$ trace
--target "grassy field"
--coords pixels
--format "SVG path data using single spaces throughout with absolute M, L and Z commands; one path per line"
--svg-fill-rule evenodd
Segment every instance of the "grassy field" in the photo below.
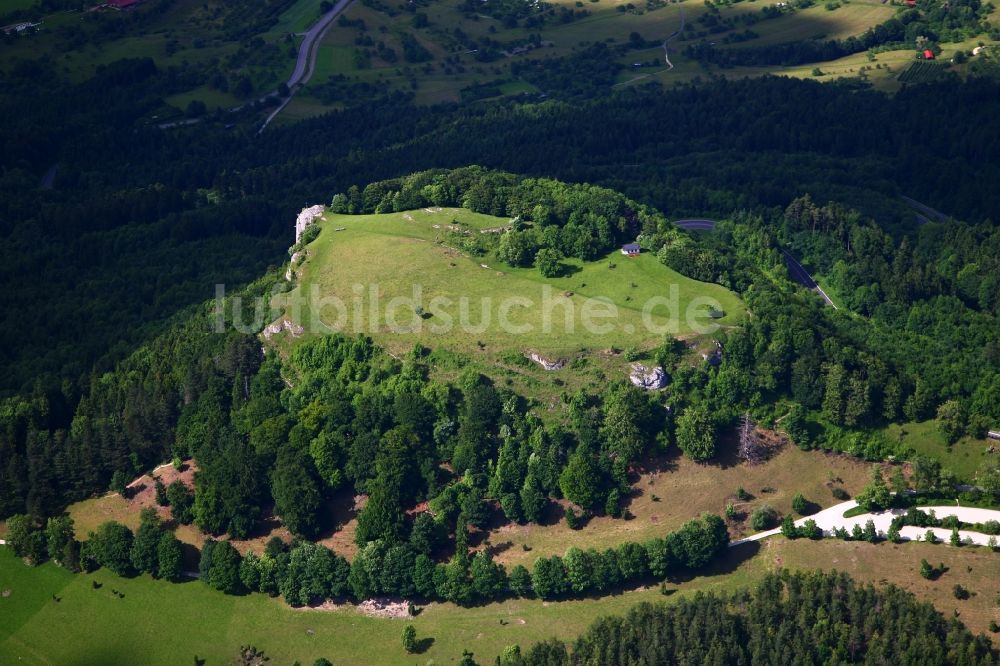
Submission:
M 627 520 L 596 516 L 578 530 L 570 530 L 562 519 L 562 508 L 553 502 L 544 525 L 521 525 L 499 520 L 486 531 L 473 536 L 476 546 L 491 545 L 499 561 L 508 566 L 523 564 L 529 567 L 539 555 L 563 554 L 569 546 L 590 547 L 597 543 L 607 548 L 629 541 L 641 542 L 672 530 L 706 511 L 722 515 L 727 503 L 733 502 L 742 516 L 730 522 L 730 534 L 735 539 L 753 532 L 746 521 L 753 508 L 766 502 L 782 513 L 791 512 L 791 500 L 798 492 L 819 508 L 837 503 L 830 490 L 838 486 L 853 495 L 861 490 L 869 477 L 870 464 L 850 457 L 814 451 L 805 452 L 791 445 L 776 450 L 773 456 L 762 465 L 748 466 L 735 459 L 735 443 L 729 435 L 723 439 L 718 463 L 703 466 L 675 453 L 648 461 L 633 483 L 633 493 L 627 507 L 632 516 Z M 148 494 L 127 500 L 115 493 L 72 504 L 67 511 L 74 521 L 78 538 L 82 538 L 110 519 L 137 529 L 141 508 L 154 505 Z M 350 493 L 338 493 L 328 504 L 330 529 L 319 536 L 319 542 L 350 559 L 356 553 L 354 498 Z M 234 542 L 240 551 L 262 552 L 271 535 L 291 541 L 291 535 L 276 519 L 249 540 Z M 176 528 L 178 539 L 199 549 L 207 536 L 191 524 Z M 739 501 L 735 494 L 741 486 L 754 497 L 748 501 Z
M 544 526 L 507 524 L 490 531 L 489 540 L 495 550 L 501 551 L 496 559 L 509 567 L 518 564 L 530 567 L 536 557 L 543 554 L 562 554 L 569 547 L 613 547 L 628 541 L 644 541 L 675 529 L 692 518 L 706 512 L 723 515 L 727 503 L 732 502 L 741 514 L 741 519 L 730 522 L 730 532 L 733 539 L 753 533 L 747 519 L 756 505 L 769 504 L 783 514 L 791 512 L 791 500 L 798 492 L 818 507 L 826 507 L 839 502 L 831 494 L 832 487 L 840 487 L 853 495 L 863 488 L 869 476 L 870 465 L 852 458 L 813 451 L 805 452 L 793 446 L 786 446 L 764 464 L 749 467 L 735 459 L 735 442 L 726 441 L 718 465 L 700 465 L 680 456 L 658 460 L 633 483 L 633 493 L 628 509 L 634 517 L 629 520 L 614 519 L 603 516 L 594 517 L 580 530 L 570 530 L 562 520 Z M 736 496 L 738 487 L 742 487 L 754 497 L 742 503 Z
M 450 604 L 430 604 L 418 617 L 407 620 L 376 618 L 363 615 L 350 606 L 327 611 L 290 609 L 280 601 L 257 594 L 240 597 L 225 596 L 196 581 L 174 585 L 144 576 L 125 580 L 103 570 L 90 575 L 74 575 L 48 564 L 35 568 L 24 567 L 6 548 L 0 548 L 0 590 L 9 592 L 0 598 L 0 663 L 118 664 L 133 663 L 139 654 L 146 665 L 177 664 L 197 657 L 209 665 L 230 663 L 240 645 L 250 643 L 265 650 L 275 664 L 310 663 L 321 655 L 336 663 L 365 664 L 455 663 L 465 648 L 474 652 L 479 663 L 491 663 L 503 646 L 514 643 L 527 644 L 555 635 L 570 640 L 600 615 L 622 613 L 637 602 L 664 600 L 657 588 L 634 590 L 602 598 L 552 602 L 514 600 L 473 608 L 459 608 Z M 775 568 L 842 570 L 866 581 L 895 583 L 934 603 L 947 616 L 956 610 L 973 631 L 985 631 L 990 619 L 1000 619 L 994 600 L 1000 591 L 1000 557 L 985 550 L 913 543 L 901 545 L 798 540 L 791 542 L 775 537 L 761 544 L 735 548 L 706 575 L 669 585 L 674 592 L 666 603 L 699 591 L 724 591 L 747 585 Z M 400 636 L 406 623 L 416 626 L 418 638 L 433 639 L 424 654 L 409 656 L 402 651 Z M 937 581 L 924 581 L 917 572 L 921 558 L 944 563 L 950 569 Z M 950 589 L 958 582 L 977 594 L 965 602 L 954 600 Z M 111 588 L 124 594 L 124 599 L 111 594 Z
M 651 76 L 665 83 L 682 82 L 705 73 L 701 66 L 682 57 L 681 50 L 696 39 L 706 38 L 721 43 L 732 32 L 741 32 L 747 28 L 738 22 L 733 29 L 709 35 L 698 21 L 709 11 L 702 3 L 673 3 L 651 10 L 620 11 L 627 5 L 623 0 L 598 0 L 580 5 L 565 0 L 551 4 L 590 14 L 566 23 L 550 21 L 540 28 L 504 27 L 497 20 L 481 15 L 470 19 L 460 11 L 461 3 L 456 0 L 435 3 L 428 26 L 414 29 L 408 12 L 392 16 L 356 2 L 344 14 L 350 21 L 364 21 L 365 29 L 335 25 L 326 35 L 313 84 L 321 84 L 334 75 L 346 75 L 353 81 L 384 84 L 396 89 L 414 90 L 418 104 L 460 99 L 461 88 L 492 80 L 513 80 L 510 64 L 518 59 L 539 59 L 569 55 L 598 40 L 618 45 L 627 42 L 634 31 L 652 44 L 648 49 L 630 50 L 618 59 L 630 69 L 623 71 L 619 83 L 647 81 Z M 838 39 L 855 35 L 891 17 L 897 8 L 874 0 L 856 0 L 831 11 L 820 5 L 754 24 L 751 28 L 759 37 L 736 44 L 732 48 L 759 46 L 817 38 Z M 372 58 L 370 65 L 359 69 L 352 54 L 361 47 L 356 41 L 367 36 L 401 53 L 401 34 L 412 33 L 434 56 L 432 63 L 417 65 Z M 547 46 L 531 52 L 486 63 L 477 62 L 475 52 L 466 52 L 453 38 L 456 29 L 475 39 L 492 38 L 502 44 L 515 44 L 533 34 L 539 34 Z M 671 49 L 672 71 L 663 65 L 663 52 L 658 42 L 682 26 L 682 12 L 689 31 L 687 40 L 674 40 Z M 761 10 L 763 4 L 742 2 L 719 8 L 719 19 L 724 21 Z M 782 69 L 771 67 L 759 69 L 741 68 L 739 76 L 758 75 Z M 631 63 L 644 62 L 642 70 L 632 70 Z M 503 90 L 504 94 L 516 94 L 525 90 L 515 87 L 513 91 Z M 736 70 L 723 70 L 721 75 L 732 76 Z M 450 58 L 451 63 L 443 64 L 442 58 Z
M 888 20 L 895 13 L 896 8 L 887 4 L 883 4 L 877 0 L 854 0 L 848 4 L 842 5 L 832 12 L 819 4 L 775 19 L 761 21 L 750 28 L 754 32 L 760 35 L 758 38 L 732 45 L 728 48 L 740 48 L 762 46 L 815 39 L 841 39 L 862 33 L 870 27 Z
M 368 333 L 392 350 L 408 350 L 417 342 L 462 353 L 536 352 L 554 357 L 613 348 L 644 348 L 660 344 L 665 333 L 689 338 L 701 324 L 711 323 L 707 316 L 709 303 L 718 304 L 726 315 L 716 322 L 723 327 L 738 324 L 744 311 L 738 297 L 720 286 L 691 280 L 664 266 L 651 254 L 629 259 L 616 252 L 595 263 L 566 260 L 568 276 L 546 279 L 534 268 L 510 268 L 491 255 L 475 258 L 447 245 L 457 239 L 447 236 L 451 227 L 474 237 L 481 229 L 503 226 L 509 221 L 456 209 L 378 215 L 352 216 L 327 215 L 319 239 L 309 246 L 309 257 L 303 267 L 298 287 L 284 300 L 288 317 L 306 326 L 307 336 L 337 330 Z M 339 297 L 342 308 L 312 298 L 314 293 L 323 298 Z M 417 305 L 433 315 L 422 320 L 413 313 Z M 674 299 L 650 310 L 653 298 Z M 585 319 L 598 310 L 615 316 Z M 450 299 L 451 303 L 435 307 L 434 298 Z M 394 306 L 393 298 L 412 299 Z M 672 321 L 669 311 L 679 314 Z
M 971 480 L 987 455 L 986 450 L 992 444 L 986 440 L 977 440 L 970 437 L 964 437 L 949 447 L 939 430 L 937 420 L 930 420 L 919 423 L 891 424 L 884 430 L 891 441 L 899 441 L 903 446 L 911 448 L 919 454 L 929 456 L 940 461 L 945 468 L 949 469 L 964 479 Z
M 238 51 L 240 43 L 226 40 L 222 32 L 227 27 L 219 16 L 218 5 L 200 0 L 175 0 L 162 13 L 150 12 L 145 6 L 135 9 L 135 17 L 126 36 L 68 50 L 64 38 L 57 33 L 58 28 L 75 28 L 81 24 L 82 16 L 80 12 L 57 12 L 43 17 L 39 34 L 5 42 L 0 47 L 0 69 L 8 69 L 20 59 L 51 57 L 58 65 L 60 73 L 72 81 L 80 81 L 92 76 L 97 67 L 124 58 L 150 57 L 161 67 L 178 66 L 186 63 L 206 65 L 227 59 Z M 267 45 L 278 45 L 280 51 L 267 57 L 225 68 L 226 73 L 244 72 L 252 79 L 255 93 L 266 93 L 275 88 L 292 70 L 295 60 L 287 52 L 288 43 L 284 41 L 289 33 L 301 32 L 320 15 L 319 0 L 297 0 L 278 19 L 275 25 L 259 36 Z M 210 109 L 238 105 L 240 100 L 229 94 L 210 89 L 204 85 L 166 100 L 181 111 L 191 99 L 203 100 Z M 15 8 L 22 0 L 4 0 L 2 11 Z

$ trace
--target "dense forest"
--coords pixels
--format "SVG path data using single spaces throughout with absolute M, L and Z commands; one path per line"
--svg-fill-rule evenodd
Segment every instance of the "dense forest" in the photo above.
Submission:
M 639 604 L 622 617 L 600 618 L 569 647 L 554 639 L 523 650 L 511 645 L 498 660 L 504 666 L 532 666 L 714 663 L 746 664 L 827 663 L 996 664 L 999 655 L 984 636 L 974 636 L 955 618 L 946 619 L 927 602 L 918 602 L 912 595 L 893 586 L 877 587 L 857 583 L 843 573 L 783 573 L 769 575 L 751 589 L 727 595 L 699 594 L 668 605 Z
M 167 94 L 173 72 L 118 62 L 89 83 L 66 87 L 56 99 L 31 89 L 0 100 L 8 121 L 1 129 L 0 230 L 4 236 L 3 278 L 21 286 L 3 293 L 3 388 L 8 392 L 57 390 L 64 378 L 80 389 L 92 370 L 105 372 L 182 310 L 211 296 L 214 283 L 243 284 L 281 260 L 294 214 L 303 204 L 329 200 L 330 193 L 424 168 L 479 163 L 523 173 L 605 185 L 672 215 L 726 215 L 737 209 L 776 210 L 807 191 L 819 202 L 838 201 L 864 212 L 895 236 L 914 226 L 896 198 L 899 193 L 914 194 L 959 218 L 980 221 L 997 209 L 997 140 L 991 128 L 997 104 L 996 84 L 985 80 L 914 87 L 892 97 L 782 79 L 702 83 L 672 90 L 632 90 L 589 101 L 414 107 L 400 114 L 398 99 L 334 113 L 287 128 L 276 127 L 257 137 L 235 114 L 188 129 L 165 131 L 143 123 L 144 101 Z M 951 99 L 947 122 L 941 122 L 938 100 Z M 55 165 L 54 188 L 36 187 Z M 25 333 L 26 312 L 44 322 Z M 87 102 L 100 92 L 101 107 Z

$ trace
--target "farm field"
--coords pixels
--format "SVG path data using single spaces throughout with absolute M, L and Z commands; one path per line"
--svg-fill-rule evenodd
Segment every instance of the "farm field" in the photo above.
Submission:
M 515 600 L 464 609 L 447 603 L 427 605 L 417 617 L 405 620 L 369 617 L 349 607 L 329 611 L 297 610 L 264 595 L 227 596 L 197 582 L 173 584 L 143 576 L 125 580 L 106 571 L 76 576 L 48 564 L 28 569 L 5 548 L 0 548 L 0 589 L 11 591 L 0 603 L 5 622 L 0 626 L 0 662 L 25 664 L 76 663 L 85 653 L 88 663 L 125 663 L 142 653 L 144 664 L 173 664 L 196 657 L 211 663 L 229 663 L 240 645 L 251 643 L 266 651 L 273 663 L 310 662 L 322 656 L 336 663 L 410 663 L 399 642 L 404 624 L 413 623 L 419 638 L 434 639 L 417 660 L 421 663 L 452 663 L 468 648 L 480 663 L 490 663 L 506 644 L 526 645 L 553 635 L 567 640 L 584 630 L 597 616 L 622 613 L 637 602 L 665 600 L 657 587 L 630 591 L 603 598 L 550 602 Z M 873 545 L 859 542 L 788 540 L 778 537 L 759 544 L 737 547 L 704 576 L 667 584 L 672 593 L 665 603 L 702 591 L 726 591 L 747 585 L 775 568 L 841 570 L 867 582 L 893 582 L 930 601 L 949 617 L 956 609 L 972 631 L 986 631 L 990 619 L 999 619 L 993 600 L 1000 591 L 1000 558 L 985 550 L 918 543 Z M 924 581 L 917 572 L 921 558 L 944 563 L 949 569 L 938 581 Z M 955 601 L 950 589 L 958 582 L 977 594 L 966 601 Z M 61 640 L 51 640 L 53 627 L 59 627 Z M 111 588 L 123 593 L 124 599 L 112 595 Z
M 126 14 L 101 15 L 102 20 L 121 19 L 123 26 L 113 38 L 79 44 L 67 41 L 75 31 L 82 31 L 91 17 L 82 12 L 64 12 L 43 16 L 38 34 L 4 42 L 0 68 L 6 70 L 19 61 L 47 56 L 56 60 L 62 75 L 75 82 L 83 81 L 93 75 L 97 67 L 125 58 L 149 57 L 160 67 L 214 66 L 231 58 L 243 49 L 239 61 L 223 68 L 227 73 L 244 72 L 251 80 L 254 93 L 267 93 L 283 81 L 294 66 L 294 54 L 286 52 L 294 44 L 289 35 L 303 30 L 320 15 L 319 0 L 295 0 L 278 18 L 277 22 L 266 31 L 257 35 L 261 40 L 253 45 L 227 37 L 225 32 L 230 26 L 224 12 L 217 6 L 191 0 L 177 0 L 161 11 L 152 0 L 148 4 Z M 191 99 L 203 100 L 210 109 L 238 105 L 241 99 L 232 94 L 209 88 L 206 84 L 169 98 L 167 102 L 182 110 Z M 14 10 L 17 0 L 9 0 L 12 4 L 0 11 Z
M 582 3 L 560 0 L 549 3 L 552 14 L 540 25 L 506 24 L 485 14 L 467 15 L 460 0 L 447 0 L 416 11 L 429 19 L 417 25 L 412 12 L 354 2 L 326 34 L 319 48 L 314 75 L 303 91 L 277 119 L 282 123 L 310 117 L 392 91 L 412 93 L 417 105 L 501 96 L 545 93 L 513 72 L 515 63 L 571 56 L 598 42 L 626 50 L 614 56 L 623 68 L 614 87 L 653 82 L 672 85 L 715 74 L 731 78 L 776 74 L 801 78 L 812 77 L 815 66 L 822 68 L 824 80 L 865 75 L 877 89 L 893 92 L 903 84 L 896 78 L 914 60 L 912 51 L 881 53 L 873 65 L 864 54 L 796 67 L 741 67 L 720 70 L 708 69 L 682 55 L 684 47 L 705 39 L 727 48 L 747 48 L 814 39 L 839 39 L 858 34 L 891 17 L 898 7 L 873 0 L 855 0 L 830 10 L 820 4 L 751 23 L 743 21 L 768 5 L 745 1 L 712 7 L 692 2 L 653 3 L 641 9 L 619 0 L 598 0 Z M 151 57 L 162 67 L 191 65 L 208 69 L 229 61 L 228 71 L 239 71 L 250 79 L 253 92 L 248 98 L 207 86 L 209 80 L 165 99 L 175 115 L 193 101 L 203 102 L 209 110 L 232 107 L 276 88 L 293 68 L 297 34 L 305 30 L 321 13 L 317 0 L 296 0 L 253 42 L 226 38 L 217 8 L 190 0 L 180 0 L 156 14 L 141 6 L 120 37 L 67 48 L 66 35 L 81 27 L 82 13 L 63 13 L 44 16 L 40 34 L 5 43 L 2 69 L 20 60 L 50 55 L 67 78 L 82 82 L 99 67 L 123 58 Z M 685 26 L 670 46 L 672 68 L 665 66 L 660 40 Z M 408 61 L 404 40 L 410 38 L 427 56 Z M 542 46 L 513 56 L 503 53 L 536 39 Z M 489 43 L 495 55 L 483 59 L 473 44 Z M 751 29 L 756 37 L 729 43 L 728 38 Z M 634 36 L 645 41 L 646 47 L 624 48 Z M 8 0 L 10 9 L 22 6 L 23 0 Z M 563 21 L 559 11 L 574 17 Z
M 648 348 L 661 344 L 664 334 L 691 338 L 700 326 L 713 324 L 708 317 L 708 307 L 720 307 L 725 316 L 713 322 L 721 326 L 736 325 L 744 313 L 738 297 L 719 285 L 702 283 L 677 274 L 649 254 L 625 259 L 616 251 L 601 260 L 587 263 L 566 259 L 567 276 L 546 279 L 534 268 L 510 268 L 494 256 L 472 257 L 448 244 L 457 242 L 449 231 L 473 236 L 488 228 L 505 226 L 509 221 L 455 209 L 376 215 L 354 216 L 327 215 L 319 238 L 310 245 L 297 288 L 280 300 L 289 319 L 304 326 L 307 336 L 333 331 L 368 333 L 392 351 L 406 351 L 416 343 L 461 353 L 486 354 L 535 352 L 555 358 L 589 350 Z M 613 326 L 595 316 L 589 326 L 584 318 L 596 311 L 617 311 L 620 317 Z M 342 306 L 325 304 L 312 296 L 340 298 Z M 434 298 L 451 300 L 435 311 Z M 419 307 L 429 314 L 422 320 L 414 312 Z M 653 308 L 654 299 L 668 299 Z
M 356 2 L 343 13 L 349 25 L 336 25 L 327 33 L 311 86 L 314 91 L 334 76 L 345 75 L 350 83 L 363 83 L 414 92 L 418 104 L 461 99 L 461 89 L 489 81 L 519 81 L 510 71 L 513 62 L 568 56 L 593 43 L 626 44 L 634 32 L 649 43 L 648 48 L 629 51 L 617 58 L 621 64 L 645 63 L 641 71 L 622 71 L 620 82 L 652 76 L 665 83 L 681 82 L 704 72 L 699 64 L 687 62 L 680 53 L 686 45 L 709 35 L 699 22 L 709 12 L 704 4 L 690 2 L 669 4 L 641 11 L 622 11 L 626 4 L 617 0 L 601 0 L 586 3 L 582 9 L 572 2 L 551 2 L 554 7 L 590 13 L 568 22 L 550 21 L 538 28 L 505 27 L 498 21 L 482 14 L 470 19 L 460 12 L 461 3 L 450 0 L 437 4 L 427 13 L 431 22 L 425 27 L 413 27 L 409 13 L 393 16 Z M 816 6 L 752 25 L 759 37 L 735 46 L 756 46 L 815 38 L 838 39 L 857 34 L 891 17 L 896 8 L 873 0 L 862 0 L 843 5 L 832 11 Z M 361 67 L 355 60 L 355 51 L 373 48 L 358 43 L 366 37 L 401 54 L 403 34 L 411 34 L 434 57 L 429 63 L 415 64 L 389 61 L 376 55 Z M 492 39 L 503 45 L 517 46 L 534 34 L 539 34 L 543 47 L 515 56 L 502 56 L 488 63 L 478 61 L 476 52 L 464 48 L 455 38 L 456 29 L 473 40 Z M 743 2 L 719 7 L 721 20 L 730 20 L 759 10 L 765 5 Z M 682 27 L 682 16 L 688 30 L 671 44 L 671 59 L 676 69 L 665 68 L 660 40 Z M 736 22 L 735 28 L 710 35 L 721 43 L 729 33 L 743 31 L 743 24 Z

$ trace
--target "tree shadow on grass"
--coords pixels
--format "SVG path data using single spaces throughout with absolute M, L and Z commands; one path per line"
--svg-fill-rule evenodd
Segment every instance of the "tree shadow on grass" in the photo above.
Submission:
M 808 517 L 813 515 L 819 512 L 823 508 L 817 503 L 812 501 L 806 500 L 805 505 L 800 513 L 800 515 L 804 517 Z
M 434 644 L 435 640 L 433 637 L 426 637 L 418 640 L 414 643 L 413 652 L 415 654 L 423 654 Z
M 647 474 L 657 475 L 661 473 L 668 473 L 677 471 L 679 466 L 678 461 L 682 454 L 677 447 L 671 447 L 669 452 L 651 457 L 640 462 L 636 470 L 641 474 L 649 473 Z
M 729 547 L 727 551 L 703 568 L 696 571 L 680 571 L 669 576 L 670 581 L 676 583 L 688 582 L 696 578 L 726 575 L 733 573 L 745 562 L 751 559 L 759 553 L 761 546 L 760 541 L 752 541 Z
M 571 264 L 561 263 L 560 261 L 557 275 L 554 277 L 569 277 L 582 271 L 582 267 Z
M 736 467 L 744 462 L 739 455 L 739 445 L 738 438 L 735 431 L 731 430 L 720 435 L 716 451 L 716 455 L 706 464 L 724 469 Z
M 334 493 L 324 504 L 321 514 L 321 528 L 319 536 L 319 540 L 330 538 L 356 517 L 357 512 L 353 490 L 349 488 L 344 488 Z

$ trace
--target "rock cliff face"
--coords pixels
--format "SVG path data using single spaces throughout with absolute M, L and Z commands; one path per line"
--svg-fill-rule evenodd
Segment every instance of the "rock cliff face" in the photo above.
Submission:
M 321 205 L 316 205 L 310 207 L 304 208 L 298 215 L 296 219 L 295 230 L 295 242 L 298 243 L 304 230 L 322 216 L 326 209 Z
M 285 277 L 286 281 L 291 281 L 295 274 L 295 270 L 304 256 L 303 251 L 297 251 L 291 255 L 288 269 L 286 271 Z
M 550 371 L 562 369 L 565 365 L 565 361 L 561 359 L 554 361 L 548 360 L 536 353 L 531 353 L 529 358 L 543 367 L 545 370 Z
M 653 390 L 663 388 L 667 382 L 667 375 L 662 367 L 648 368 L 640 364 L 634 364 L 630 376 L 630 381 L 636 386 L 649 390 Z

